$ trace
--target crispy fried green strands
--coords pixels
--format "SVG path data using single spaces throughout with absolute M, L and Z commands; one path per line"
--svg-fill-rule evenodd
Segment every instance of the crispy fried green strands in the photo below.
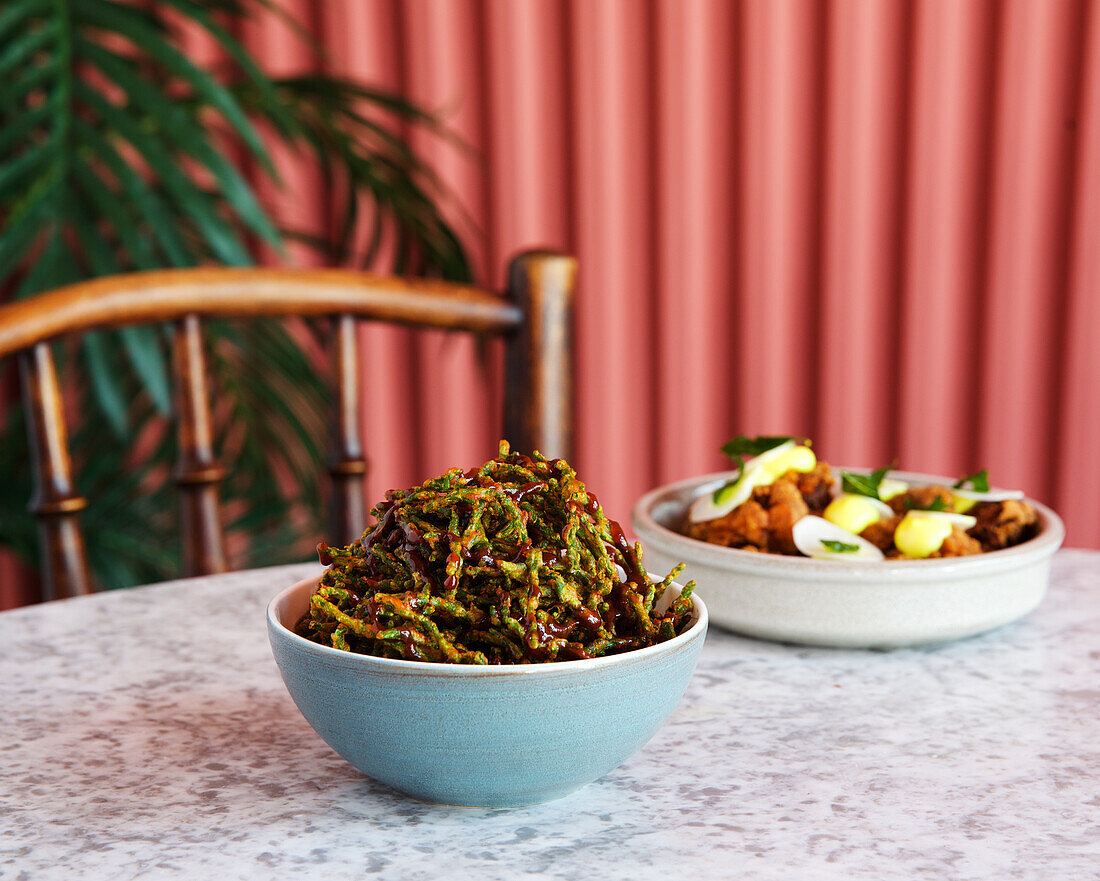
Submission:
M 657 601 L 683 567 L 678 565 L 662 582 L 652 582 L 643 567 L 641 544 L 630 545 L 618 524 L 606 518 L 598 502 L 564 460 L 514 453 L 501 441 L 499 457 L 466 472 L 456 468 L 409 490 L 393 491 L 371 512 L 377 523 L 346 549 L 319 545 L 320 561 L 329 566 L 296 630 L 302 637 L 343 650 L 389 658 L 472 664 L 513 664 L 589 658 L 641 648 L 673 638 L 691 623 L 693 581 L 662 613 L 656 610 Z

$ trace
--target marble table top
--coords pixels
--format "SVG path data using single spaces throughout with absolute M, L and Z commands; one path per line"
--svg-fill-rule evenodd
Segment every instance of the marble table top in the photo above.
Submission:
M 270 596 L 317 567 L 279 567 L 104 594 L 0 613 L 0 878 L 301 878 L 489 879 L 530 877 L 572 879 L 1081 879 L 1100 876 L 1100 552 L 1064 551 L 1057 555 L 1050 595 L 1029 618 L 984 636 L 936 648 L 874 652 L 798 648 L 745 639 L 712 628 L 689 690 L 665 727 L 640 752 L 608 776 L 557 802 L 516 810 L 461 809 L 414 802 L 362 776 L 333 753 L 302 719 L 283 687 L 265 638 L 264 608 Z

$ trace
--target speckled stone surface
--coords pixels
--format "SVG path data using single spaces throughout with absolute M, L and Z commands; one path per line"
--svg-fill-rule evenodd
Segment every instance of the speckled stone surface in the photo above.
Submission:
M 311 565 L 262 570 L 82 598 L 0 615 L 0 878 L 91 878 L 342 878 L 448 879 L 545 878 L 1067 879 L 1100 878 L 1100 554 L 1068 550 L 1057 555 L 1051 592 L 1040 609 L 1023 621 L 984 636 L 937 648 L 882 653 L 795 648 L 743 639 L 712 629 L 688 694 L 654 740 L 619 769 L 559 802 L 515 810 L 460 809 L 413 802 L 361 776 L 332 752 L 302 720 L 279 679 L 263 630 L 265 604 L 280 588 L 316 570 Z

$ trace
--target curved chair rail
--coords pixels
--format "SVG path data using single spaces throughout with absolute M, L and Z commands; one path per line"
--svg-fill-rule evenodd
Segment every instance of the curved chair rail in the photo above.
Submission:
M 410 280 L 338 269 L 195 268 L 145 272 L 96 279 L 59 288 L 48 293 L 0 306 L 0 358 L 61 335 L 108 327 L 175 320 L 193 314 L 202 317 L 321 316 L 342 314 L 397 323 L 489 333 L 503 333 L 518 327 L 523 321 L 522 309 L 498 296 L 476 287 L 426 280 Z
M 180 526 L 184 574 L 195 575 L 224 571 L 228 566 L 219 513 L 219 486 L 226 474 L 216 455 L 201 324 L 203 318 L 332 317 L 335 378 L 333 451 L 329 466 L 332 488 L 331 541 L 345 544 L 360 536 L 364 527 L 363 477 L 368 467 L 361 436 L 360 385 L 362 377 L 356 323 L 362 319 L 504 337 L 505 357 L 504 435 L 518 448 L 568 458 L 572 443 L 571 310 L 577 262 L 570 256 L 547 251 L 528 251 L 512 259 L 503 297 L 472 286 L 427 280 L 411 280 L 338 269 L 197 268 L 126 274 L 85 281 L 0 307 L 0 356 L 19 355 L 35 489 L 30 507 L 39 520 L 45 598 L 70 596 L 93 591 L 78 517 L 87 502 L 77 491 L 68 450 L 62 391 L 50 344 L 64 335 L 137 324 L 166 322 L 170 324 L 178 455 L 174 476 L 180 492 Z

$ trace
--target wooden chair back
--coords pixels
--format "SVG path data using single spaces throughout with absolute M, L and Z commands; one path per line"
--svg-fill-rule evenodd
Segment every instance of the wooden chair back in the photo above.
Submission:
M 93 592 L 78 515 L 87 503 L 74 487 L 59 381 L 49 342 L 56 338 L 95 329 L 155 322 L 173 323 L 172 366 L 179 452 L 174 476 L 180 492 L 180 526 L 184 575 L 226 572 L 227 562 L 219 513 L 219 485 L 227 473 L 217 462 L 201 330 L 203 317 L 332 316 L 335 323 L 335 411 L 334 454 L 329 466 L 333 490 L 331 542 L 347 543 L 359 537 L 365 526 L 363 487 L 366 464 L 360 430 L 360 364 L 356 327 L 364 319 L 503 337 L 505 345 L 504 435 L 518 448 L 567 458 L 572 448 L 571 319 L 576 260 L 550 251 L 529 251 L 511 260 L 505 297 L 470 286 L 427 280 L 409 280 L 338 269 L 314 270 L 207 268 L 136 273 L 95 279 L 0 307 L 0 357 L 18 355 L 28 428 L 35 490 L 29 507 L 39 521 L 44 599 L 67 597 Z

